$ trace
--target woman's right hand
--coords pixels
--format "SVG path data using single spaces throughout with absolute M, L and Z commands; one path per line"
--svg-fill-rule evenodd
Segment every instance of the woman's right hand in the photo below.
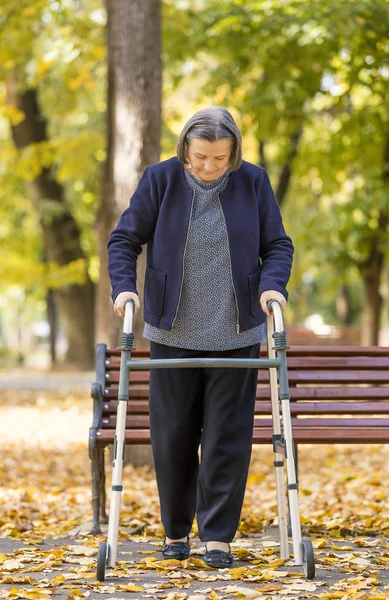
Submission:
M 124 292 L 119 293 L 115 300 L 114 305 L 114 310 L 119 316 L 124 317 L 125 313 L 124 306 L 125 301 L 130 299 L 134 301 L 135 305 L 134 310 L 135 315 L 140 309 L 140 302 L 139 298 L 137 294 L 133 292 L 128 292 L 124 291 Z

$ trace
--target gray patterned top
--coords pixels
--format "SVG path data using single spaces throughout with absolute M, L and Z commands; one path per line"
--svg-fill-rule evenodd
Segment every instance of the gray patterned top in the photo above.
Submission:
M 237 306 L 232 281 L 228 238 L 225 220 L 218 195 L 228 185 L 231 171 L 226 171 L 222 176 L 210 183 L 203 183 L 183 167 L 186 181 L 194 191 L 193 206 L 189 227 L 187 244 L 184 256 L 184 273 L 181 294 L 175 320 L 170 330 L 163 330 L 146 323 L 143 332 L 144 337 L 155 342 L 177 347 L 199 350 L 227 350 L 256 344 L 266 339 L 266 323 L 237 334 Z

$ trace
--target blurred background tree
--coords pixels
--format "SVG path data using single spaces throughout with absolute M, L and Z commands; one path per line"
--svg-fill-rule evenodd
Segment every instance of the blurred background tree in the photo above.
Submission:
M 8 223 L 1 242 L 5 250 L 1 276 L 6 286 L 13 284 L 25 288 L 29 278 L 33 280 L 28 296 L 35 294 L 45 299 L 52 289 L 51 297 L 60 315 L 67 342 L 66 364 L 83 368 L 92 368 L 94 355 L 94 283 L 98 277 L 96 255 L 96 237 L 93 226 L 96 198 L 99 191 L 96 181 L 97 170 L 105 155 L 103 120 L 105 109 L 105 69 L 102 65 L 106 53 L 103 20 L 98 28 L 100 4 L 90 2 L 86 8 L 71 2 L 52 2 L 39 0 L 35 3 L 8 1 L 0 8 L 0 65 L 2 132 L 1 158 L 2 170 L 0 181 L 1 195 L 13 202 L 16 192 L 32 203 L 19 216 L 19 245 L 9 244 L 15 229 Z M 35 262 L 35 278 L 24 259 L 25 246 L 31 246 L 30 235 L 35 241 L 33 254 L 28 255 L 29 262 Z M 96 104 L 94 95 L 100 85 L 100 103 Z M 8 248 L 12 248 L 12 264 L 8 259 Z M 31 219 L 35 221 L 35 228 L 30 230 Z M 15 192 L 11 183 L 12 177 L 15 182 Z M 16 269 L 15 261 L 21 263 Z
M 285 315 L 288 326 L 297 326 L 315 313 L 332 326 L 358 328 L 362 344 L 375 344 L 388 323 L 389 121 L 389 45 L 387 34 L 389 7 L 385 0 L 298 1 L 254 0 L 164 0 L 160 9 L 157 0 L 131 3 L 134 13 L 122 21 L 137 28 L 137 38 L 111 35 L 109 11 L 116 5 L 120 22 L 121 2 L 106 5 L 99 0 L 38 0 L 32 5 L 26 1 L 5 0 L 0 8 L 0 234 L 2 295 L 0 301 L 0 340 L 7 347 L 8 314 L 22 319 L 21 334 L 37 320 L 47 320 L 48 299 L 53 326 L 57 312 L 58 332 L 65 332 L 68 362 L 84 366 L 91 363 L 95 330 L 97 341 L 106 341 L 115 327 L 107 286 L 104 250 L 107 233 L 130 197 L 144 166 L 175 155 L 177 138 L 185 121 L 200 107 L 218 103 L 230 109 L 244 137 L 244 158 L 267 169 L 281 207 L 285 225 L 296 246 L 288 309 Z M 141 317 L 137 321 L 137 346 L 146 346 Z M 128 174 L 114 175 L 113 159 L 128 165 Z M 140 293 L 143 289 L 144 250 L 139 263 Z M 117 103 L 125 101 L 126 110 L 119 116 Z M 158 92 L 160 71 L 163 75 L 161 97 Z M 156 24 L 161 21 L 161 49 Z

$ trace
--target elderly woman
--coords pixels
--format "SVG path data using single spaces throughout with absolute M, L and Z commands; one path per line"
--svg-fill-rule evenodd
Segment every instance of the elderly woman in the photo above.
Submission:
M 222 107 L 214 106 L 197 111 L 184 127 L 178 141 L 177 156 L 145 168 L 137 188 L 108 242 L 109 270 L 115 312 L 124 316 L 124 301 L 133 299 L 136 313 L 140 308 L 136 279 L 137 257 L 147 242 L 147 265 L 144 290 L 144 337 L 150 340 L 151 359 L 204 357 L 259 358 L 260 344 L 266 337 L 267 301 L 275 299 L 285 308 L 294 247 L 284 229 L 278 204 L 265 169 L 243 160 L 241 135 L 229 111 Z M 250 462 L 258 369 L 196 368 L 151 369 L 149 399 L 151 439 L 165 540 L 162 549 L 165 558 L 186 559 L 190 553 L 189 536 L 196 513 L 199 536 L 205 544 L 204 562 L 215 568 L 231 567 L 233 561 L 230 545 L 239 524 Z M 201 463 L 198 451 L 201 444 Z

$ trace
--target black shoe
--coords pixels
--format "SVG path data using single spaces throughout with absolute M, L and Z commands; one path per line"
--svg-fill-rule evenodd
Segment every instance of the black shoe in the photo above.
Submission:
M 207 550 L 207 547 L 203 559 L 207 566 L 215 568 L 227 568 L 232 566 L 233 562 L 233 557 L 230 550 L 230 543 L 229 546 L 229 552 L 226 552 L 219 549 Z
M 184 560 L 188 558 L 190 553 L 189 534 L 186 542 L 176 542 L 166 543 L 166 537 L 165 537 L 163 546 L 161 550 L 163 554 L 164 558 L 169 559 Z

